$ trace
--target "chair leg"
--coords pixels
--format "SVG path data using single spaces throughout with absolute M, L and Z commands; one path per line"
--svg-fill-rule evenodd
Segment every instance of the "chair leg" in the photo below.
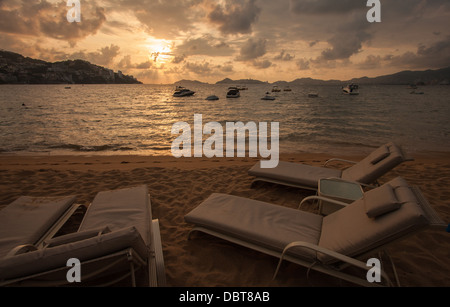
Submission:
M 134 263 L 131 261 L 130 260 L 130 265 L 131 279 L 132 287 L 136 287 L 135 271 L 134 267 Z

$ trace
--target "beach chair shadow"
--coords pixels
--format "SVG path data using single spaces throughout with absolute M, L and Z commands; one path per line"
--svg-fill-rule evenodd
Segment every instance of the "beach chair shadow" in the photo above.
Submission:
M 152 220 L 150 196 L 146 185 L 142 186 L 98 193 L 90 205 L 77 232 L 45 240 L 40 248 L 34 251 L 12 254 L 0 259 L 0 286 L 109 286 L 114 285 L 137 286 L 165 286 L 165 274 L 159 227 L 159 220 Z M 74 282 L 68 278 L 69 272 L 72 268 L 67 262 L 74 259 L 79 261 L 80 277 L 79 282 Z
M 257 177 L 253 180 L 252 185 L 256 182 L 260 181 L 300 188 L 312 190 L 318 190 L 318 180 L 328 178 L 338 178 L 349 181 L 357 182 L 363 185 L 370 185 L 375 183 L 382 176 L 397 166 L 404 162 L 413 160 L 405 155 L 401 147 L 391 142 L 381 146 L 375 150 L 365 158 L 358 162 L 335 158 L 326 161 L 323 167 L 290 162 L 280 161 L 277 167 L 273 168 L 262 168 L 260 162 L 254 165 L 248 172 L 249 176 Z M 327 165 L 337 161 L 353 165 L 344 169 L 331 168 Z
M 287 260 L 313 270 L 321 272 L 355 284 L 366 286 L 393 285 L 400 283 L 391 260 L 396 283 L 392 282 L 383 268 L 380 272 L 382 283 L 372 283 L 367 280 L 368 266 L 363 260 L 378 251 L 384 251 L 390 244 L 429 227 L 447 227 L 423 196 L 419 188 L 409 186 L 404 179 L 399 177 L 383 185 L 365 193 L 364 197 L 349 204 L 344 204 L 343 208 L 327 216 L 321 215 L 245 198 L 222 194 L 213 194 L 196 208 L 185 216 L 185 221 L 196 226 L 189 232 L 189 239 L 194 232 L 202 232 L 257 251 L 279 258 L 279 265 L 275 272 L 275 277 L 283 260 Z

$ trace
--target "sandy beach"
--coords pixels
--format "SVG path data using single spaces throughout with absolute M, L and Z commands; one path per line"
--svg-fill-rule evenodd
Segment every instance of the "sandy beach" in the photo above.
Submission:
M 277 278 L 271 280 L 278 259 L 205 235 L 196 235 L 192 241 L 187 239 L 191 225 L 185 223 L 184 216 L 214 192 L 230 194 L 260 200 L 287 207 L 297 208 L 299 200 L 314 193 L 308 191 L 261 183 L 251 187 L 252 178 L 246 171 L 259 160 L 252 158 L 234 158 L 208 159 L 204 158 L 178 159 L 171 157 L 140 156 L 0 156 L 0 210 L 20 196 L 48 196 L 77 195 L 78 203 L 88 205 L 98 192 L 144 184 L 148 185 L 151 196 L 153 218 L 159 218 L 168 287 L 201 287 L 205 286 L 256 287 L 339 286 L 345 284 L 334 278 L 312 271 L 308 280 L 306 276 L 307 269 L 285 261 Z M 411 237 L 387 249 L 396 265 L 402 286 L 434 287 L 439 286 L 450 287 L 450 233 L 432 230 Z M 450 222 L 450 153 L 424 153 L 414 155 L 415 160 L 403 164 L 381 178 L 382 183 L 398 176 L 405 178 L 410 184 L 419 186 L 428 200 L 444 221 Z M 279 160 L 321 165 L 332 155 L 306 154 L 282 155 Z M 80 210 L 70 223 L 74 232 L 84 213 Z M 356 161 L 363 157 L 340 157 Z M 305 206 L 303 210 L 315 211 L 313 206 Z

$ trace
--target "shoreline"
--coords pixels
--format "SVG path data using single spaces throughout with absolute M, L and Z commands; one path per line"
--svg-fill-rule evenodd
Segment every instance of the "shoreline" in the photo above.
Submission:
M 347 284 L 321 273 L 312 272 L 309 281 L 305 278 L 307 269 L 285 261 L 276 280 L 271 280 L 278 259 L 205 235 L 196 235 L 194 239 L 188 241 L 187 236 L 192 226 L 184 222 L 184 216 L 213 193 L 224 193 L 263 201 L 296 209 L 301 198 L 315 194 L 309 191 L 268 184 L 261 184 L 251 187 L 252 178 L 247 172 L 260 158 L 185 158 L 177 159 L 170 156 L 80 155 L 46 156 L 0 155 L 0 210 L 22 195 L 35 196 L 58 196 L 77 195 L 77 203 L 89 205 L 98 192 L 144 184 L 149 186 L 153 218 L 160 220 L 160 226 L 168 287 L 280 287 L 319 286 L 341 286 Z M 388 250 L 397 268 L 402 286 L 427 287 L 450 286 L 450 265 L 448 261 L 450 246 L 449 234 L 432 230 L 416 235 L 394 244 Z M 450 222 L 450 153 L 412 154 L 415 161 L 403 163 L 380 179 L 381 184 L 400 175 L 412 185 L 418 185 L 428 200 L 444 221 Z M 337 157 L 356 161 L 363 157 L 308 153 L 280 155 L 280 160 L 321 166 L 328 158 Z M 314 206 L 305 206 L 304 210 L 314 212 Z M 82 212 L 76 219 L 82 220 Z
M 188 157 L 176 158 L 170 155 L 156 155 L 134 154 L 129 155 L 111 154 L 61 154 L 49 155 L 28 153 L 26 154 L 0 154 L 0 170 L 9 169 L 29 169 L 31 170 L 44 168 L 58 170 L 68 170 L 72 169 L 83 170 L 95 169 L 96 170 L 127 169 L 153 167 L 171 167 L 184 169 L 189 168 L 207 168 L 219 166 L 223 164 L 230 165 L 252 165 L 263 158 L 257 157 L 230 157 L 208 158 L 204 156 L 200 158 L 194 157 Z M 317 163 L 317 161 L 325 161 L 332 158 L 340 158 L 353 161 L 359 161 L 365 157 L 366 151 L 359 154 L 350 153 L 348 154 L 338 154 L 334 155 L 330 153 L 320 152 L 316 153 L 308 152 L 280 154 L 279 161 L 306 162 Z M 435 161 L 436 162 L 450 162 L 450 152 L 442 151 L 422 151 L 407 155 L 416 161 L 427 162 Z

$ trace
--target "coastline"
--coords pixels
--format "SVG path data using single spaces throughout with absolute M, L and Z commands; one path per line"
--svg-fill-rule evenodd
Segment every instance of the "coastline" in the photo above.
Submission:
M 300 199 L 313 194 L 309 191 L 268 184 L 258 184 L 251 189 L 252 177 L 247 174 L 248 169 L 257 162 L 259 158 L 175 158 L 170 156 L 72 155 L 57 156 L 17 155 L 0 155 L 0 210 L 22 195 L 45 196 L 78 195 L 77 202 L 88 206 L 98 192 L 142 184 L 147 184 L 150 190 L 153 217 L 160 220 L 161 232 L 168 287 L 209 287 L 213 286 L 246 287 L 265 287 L 332 286 L 342 285 L 337 279 L 315 272 L 311 274 L 308 282 L 305 268 L 285 262 L 278 277 L 272 282 L 272 276 L 278 259 L 205 235 L 201 235 L 192 240 L 187 240 L 187 235 L 192 226 L 184 222 L 184 216 L 198 205 L 212 193 L 225 193 L 259 200 L 296 209 Z M 450 265 L 448 261 L 450 246 L 447 232 L 427 231 L 394 244 L 388 250 L 396 265 L 402 286 L 435 287 L 450 286 Z M 400 175 L 411 184 L 419 186 L 428 200 L 445 222 L 450 221 L 450 153 L 423 153 L 413 154 L 414 161 L 402 164 L 381 178 L 381 184 Z M 280 156 L 280 160 L 321 166 L 326 160 L 335 156 L 329 154 L 299 153 Z M 360 160 L 362 156 L 338 156 L 350 160 Z M 314 211 L 313 207 L 305 206 L 305 210 Z M 79 212 L 78 221 L 83 217 Z M 76 230 L 76 220 L 73 225 Z

